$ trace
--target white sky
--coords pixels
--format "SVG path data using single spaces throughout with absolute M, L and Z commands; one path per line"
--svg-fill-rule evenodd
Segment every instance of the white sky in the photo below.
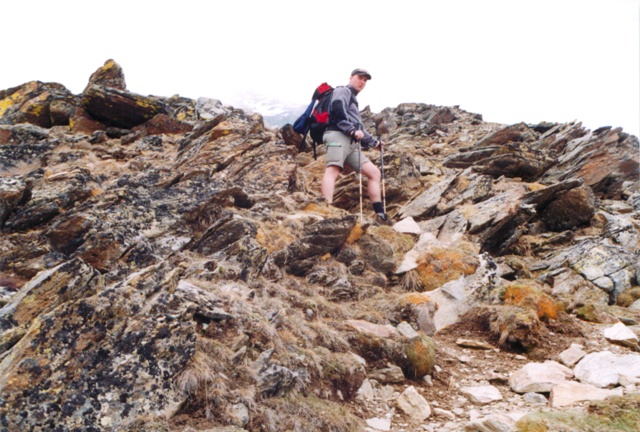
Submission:
M 243 91 L 252 90 L 290 102 L 307 103 L 315 86 L 326 80 L 333 85 L 346 84 L 351 70 L 363 66 L 374 76 L 359 98 L 362 107 L 370 105 L 374 112 L 409 101 L 446 106 L 459 105 L 463 109 L 483 115 L 484 120 L 506 124 L 545 121 L 557 122 L 580 121 L 591 130 L 606 125 L 623 127 L 629 133 L 640 136 L 640 0 L 495 0 L 289 1 L 281 0 L 172 1 L 112 0 L 105 2 L 60 0 L 36 1 L 0 0 L 2 42 L 0 72 L 0 90 L 32 80 L 61 83 L 75 94 L 83 91 L 90 75 L 110 57 L 122 66 L 129 91 L 145 95 L 211 97 L 230 105 Z

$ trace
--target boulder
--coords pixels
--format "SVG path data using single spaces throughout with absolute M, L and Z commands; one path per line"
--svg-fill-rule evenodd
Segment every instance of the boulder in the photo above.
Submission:
M 95 84 L 91 84 L 83 91 L 81 105 L 93 118 L 107 125 L 122 128 L 129 129 L 141 124 L 149 120 L 158 114 L 166 113 L 166 107 L 164 103 L 157 98 L 147 97 L 132 93 L 117 88 L 107 87 Z
M 509 379 L 509 385 L 514 392 L 519 393 L 525 393 L 529 392 L 544 393 L 550 392 L 552 388 L 572 377 L 573 373 L 570 369 L 554 361 L 546 361 L 542 363 L 529 363 L 524 366 L 512 374 Z
M 589 384 L 599 388 L 605 388 L 618 385 L 623 377 L 627 377 L 636 380 L 640 379 L 640 355 L 636 354 L 630 354 L 618 356 L 609 351 L 602 351 L 588 354 L 580 360 L 574 369 L 575 377 L 584 384 Z

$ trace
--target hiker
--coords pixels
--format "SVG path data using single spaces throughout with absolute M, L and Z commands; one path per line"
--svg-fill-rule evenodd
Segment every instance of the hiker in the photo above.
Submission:
M 346 165 L 368 178 L 368 194 L 376 214 L 376 220 L 380 223 L 387 224 L 390 220 L 385 212 L 381 197 L 381 170 L 361 152 L 361 148 L 368 149 L 372 147 L 380 149 L 384 143 L 376 139 L 364 129 L 356 96 L 364 89 L 371 76 L 366 70 L 358 68 L 352 71 L 348 85 L 335 88 L 332 97 L 328 124 L 323 136 L 323 140 L 326 146 L 326 166 L 321 185 L 322 196 L 330 204 L 332 203 L 336 180 Z

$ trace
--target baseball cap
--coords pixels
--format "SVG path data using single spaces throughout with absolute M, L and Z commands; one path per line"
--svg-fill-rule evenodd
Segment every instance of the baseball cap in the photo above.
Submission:
M 352 71 L 351 76 L 355 75 L 366 76 L 369 81 L 372 78 L 370 74 L 367 70 L 361 68 L 357 68 Z

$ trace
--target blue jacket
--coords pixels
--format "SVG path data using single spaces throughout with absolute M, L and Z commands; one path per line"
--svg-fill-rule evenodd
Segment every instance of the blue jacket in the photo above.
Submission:
M 345 86 L 339 86 L 334 89 L 332 96 L 329 119 L 327 130 L 341 131 L 348 136 L 352 136 L 358 130 L 362 130 L 365 134 L 361 142 L 362 146 L 366 148 L 375 146 L 377 140 L 364 129 L 356 96 L 358 92 L 350 85 Z

